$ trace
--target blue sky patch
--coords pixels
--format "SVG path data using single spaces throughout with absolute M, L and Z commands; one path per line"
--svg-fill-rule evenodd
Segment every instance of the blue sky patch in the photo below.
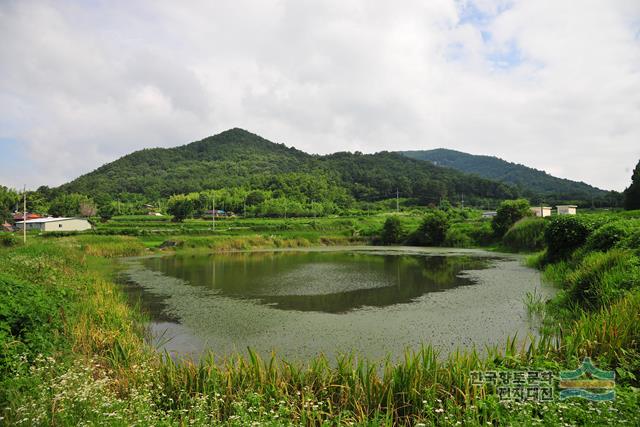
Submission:
M 522 53 L 514 40 L 506 45 L 503 49 L 499 49 L 487 54 L 486 59 L 494 65 L 495 67 L 505 69 L 514 67 L 520 65 L 523 61 Z

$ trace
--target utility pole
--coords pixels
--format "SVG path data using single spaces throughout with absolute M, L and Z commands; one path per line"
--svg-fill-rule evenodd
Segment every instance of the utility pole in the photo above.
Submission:
M 398 214 L 399 210 L 399 191 L 397 187 L 396 194 L 396 211 Z
M 461 193 L 461 208 L 464 209 L 464 193 Z
M 26 229 L 27 225 L 26 223 L 27 219 L 26 206 L 26 185 L 24 185 L 23 190 L 23 241 L 25 245 L 26 243 Z
M 212 200 L 212 231 L 215 231 L 215 193 L 213 193 Z

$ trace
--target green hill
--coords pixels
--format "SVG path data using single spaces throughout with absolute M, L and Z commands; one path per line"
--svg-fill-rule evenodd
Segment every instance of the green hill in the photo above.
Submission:
M 345 198 L 368 201 L 395 197 L 396 189 L 402 198 L 413 198 L 422 203 L 437 203 L 443 196 L 456 200 L 462 192 L 467 201 L 517 197 L 518 191 L 507 185 L 405 157 L 397 153 L 383 152 L 374 154 L 338 153 L 324 156 L 314 155 L 270 141 L 241 129 L 232 129 L 213 136 L 176 148 L 157 148 L 138 151 L 107 164 L 60 187 L 56 191 L 84 193 L 97 198 L 104 197 L 113 198 L 122 193 L 140 194 L 151 200 L 176 194 L 223 188 L 243 188 L 269 190 L 279 195 L 301 199 L 333 198 L 336 203 L 346 203 Z
M 476 175 L 517 187 L 522 193 L 531 198 L 549 203 L 565 201 L 580 201 L 588 203 L 595 199 L 601 200 L 610 196 L 609 192 L 584 183 L 552 176 L 543 171 L 532 168 L 519 164 L 509 162 L 496 157 L 480 155 L 475 155 L 448 149 L 433 149 L 435 150 L 404 151 L 400 153 L 410 158 L 428 161 L 435 165 L 451 168 L 462 172 Z

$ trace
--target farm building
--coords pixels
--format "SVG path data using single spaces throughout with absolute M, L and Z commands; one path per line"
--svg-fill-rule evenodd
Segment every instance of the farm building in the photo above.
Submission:
M 223 217 L 228 216 L 228 213 L 224 210 L 216 209 L 215 212 L 215 216 L 218 217 Z M 204 213 L 205 218 L 206 216 L 211 217 L 214 211 L 212 210 L 206 210 Z
M 13 226 L 10 224 L 6 222 L 4 222 L 1 227 L 2 227 L 2 230 L 6 232 L 12 232 L 13 230 Z
M 24 217 L 24 214 L 20 212 L 14 212 L 13 217 L 14 221 L 23 221 Z M 33 213 L 26 212 L 26 219 L 29 220 L 42 218 L 40 215 Z
M 558 205 L 557 207 L 556 205 L 558 215 L 576 215 L 577 207 L 577 205 Z
M 496 216 L 497 214 L 497 212 L 495 211 L 486 211 L 482 213 L 482 218 L 492 218 Z
M 26 231 L 35 230 L 48 232 L 49 231 L 82 231 L 92 229 L 91 224 L 86 219 L 80 218 L 47 218 L 41 218 L 26 221 Z M 22 230 L 24 225 L 22 221 L 16 221 L 16 228 Z
M 534 215 L 538 217 L 546 217 L 551 216 L 552 207 L 542 206 L 537 206 L 535 207 L 531 207 L 531 210 Z

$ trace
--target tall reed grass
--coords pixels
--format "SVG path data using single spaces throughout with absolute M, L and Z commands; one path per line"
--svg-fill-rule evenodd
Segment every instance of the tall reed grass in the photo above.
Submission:
M 214 424 L 247 425 L 254 423 L 270 425 L 478 425 L 583 424 L 606 425 L 615 421 L 633 424 L 640 408 L 632 387 L 639 387 L 640 292 L 636 286 L 624 287 L 619 295 L 587 309 L 570 299 L 556 304 L 570 311 L 570 316 L 551 318 L 559 323 L 540 337 L 511 337 L 503 347 L 488 347 L 481 352 L 471 349 L 442 357 L 428 344 L 415 351 L 407 350 L 402 360 L 373 363 L 352 353 L 331 361 L 321 355 L 305 364 L 289 363 L 274 356 L 264 359 L 250 349 L 247 357 L 237 356 L 218 363 L 212 354 L 195 363 L 158 354 L 145 343 L 144 319 L 126 300 L 118 288 L 101 271 L 88 267 L 97 257 L 141 254 L 144 248 L 127 239 L 102 240 L 86 236 L 73 237 L 33 243 L 26 247 L 0 250 L 0 266 L 7 288 L 18 289 L 13 282 L 30 283 L 60 296 L 56 299 L 46 297 L 45 312 L 59 320 L 50 324 L 52 329 L 39 332 L 41 341 L 58 336 L 63 344 L 48 347 L 34 347 L 34 352 L 17 354 L 3 373 L 1 422 L 20 425 L 210 425 Z M 588 404 L 551 402 L 543 406 L 525 402 L 514 406 L 497 400 L 493 386 L 474 384 L 471 372 L 478 370 L 533 369 L 573 369 L 586 354 L 593 358 L 602 369 L 616 368 L 619 380 L 618 399 L 596 414 Z M 629 264 L 632 252 L 613 251 L 547 265 L 545 277 L 561 284 L 569 296 L 572 288 L 588 277 L 612 281 L 624 277 L 612 272 L 623 263 Z M 22 337 L 9 334 L 2 338 L 3 351 Z

